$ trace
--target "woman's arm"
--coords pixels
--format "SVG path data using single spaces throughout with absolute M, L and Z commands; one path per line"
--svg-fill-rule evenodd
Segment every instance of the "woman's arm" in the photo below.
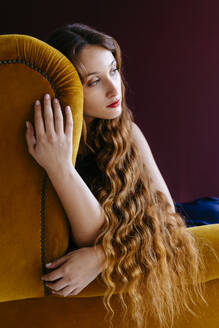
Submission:
M 63 165 L 59 170 L 53 171 L 46 171 L 62 203 L 65 210 L 71 226 L 72 234 L 74 240 L 78 247 L 83 247 L 92 245 L 98 234 L 100 229 L 104 222 L 104 218 L 101 212 L 101 206 L 88 187 L 76 170 L 72 164 L 67 166 Z
M 93 246 L 89 247 L 83 247 L 76 250 L 72 251 L 57 259 L 51 263 L 45 266 L 49 269 L 54 270 L 44 275 L 40 278 L 46 281 L 46 285 L 51 289 L 52 293 L 58 294 L 64 296 L 77 295 L 101 273 L 103 269 L 105 259 L 103 250 L 99 254 L 99 246 L 98 244 L 97 249 Z
M 72 164 L 72 144 L 73 122 L 71 111 L 66 108 L 66 113 L 65 132 L 64 129 L 64 123 L 60 105 L 58 100 L 53 99 L 54 113 L 51 105 L 50 96 L 44 98 L 44 115 L 45 125 L 44 127 L 43 116 L 41 109 L 41 105 L 39 101 L 35 103 L 34 116 L 34 120 L 36 135 L 34 135 L 34 131 L 31 123 L 29 122 L 26 134 L 26 138 L 29 152 L 34 158 L 46 171 L 63 205 L 70 223 L 73 237 L 76 244 L 80 247 L 93 245 L 93 243 L 99 233 L 104 222 L 104 218 L 101 206 Z M 137 145 L 145 156 L 146 165 L 150 165 L 151 161 L 151 157 L 148 145 L 142 142 L 142 135 L 139 141 L 139 135 L 138 133 Z M 153 164 L 150 170 L 155 182 L 157 180 L 159 187 L 166 187 L 161 189 L 171 199 L 166 186 L 158 173 L 158 170 L 154 170 Z M 136 140 L 136 133 L 134 133 L 135 137 Z
M 86 184 L 72 165 L 65 167 L 63 166 L 60 170 L 48 173 L 51 180 L 60 198 L 68 216 L 71 225 L 73 238 L 79 247 L 91 245 L 97 236 L 101 227 L 104 222 L 104 218 L 101 213 L 99 203 Z M 132 139 L 138 148 L 142 156 L 144 165 L 146 165 L 152 178 L 155 188 L 163 192 L 166 196 L 174 213 L 175 213 L 175 209 L 173 201 L 167 186 L 156 164 L 149 146 L 141 131 L 135 123 L 133 122 Z
M 73 237 L 76 244 L 80 247 L 92 245 L 98 234 L 100 229 L 104 222 L 104 217 L 101 211 L 101 206 L 83 180 L 77 172 L 72 163 L 72 158 L 73 146 L 72 142 L 73 128 L 73 118 L 70 109 L 65 108 L 65 123 L 58 99 L 53 99 L 53 107 L 49 95 L 45 95 L 43 100 L 44 108 L 42 112 L 41 104 L 39 100 L 35 102 L 34 109 L 34 120 L 35 132 L 31 123 L 27 121 L 27 129 L 25 135 L 29 152 L 38 163 L 45 169 L 62 203 L 70 223 Z
M 72 235 L 76 244 L 80 247 L 92 245 L 100 230 L 104 222 L 104 218 L 101 212 L 100 204 L 76 170 L 72 164 L 67 166 L 63 166 L 58 170 L 47 172 L 52 183 L 57 192 L 66 212 L 71 225 Z M 172 198 L 165 182 L 155 162 L 149 146 L 146 140 L 137 125 L 133 123 L 132 139 L 139 149 L 143 157 L 144 164 L 147 165 L 156 188 L 165 194 L 172 208 L 173 212 L 176 212 Z

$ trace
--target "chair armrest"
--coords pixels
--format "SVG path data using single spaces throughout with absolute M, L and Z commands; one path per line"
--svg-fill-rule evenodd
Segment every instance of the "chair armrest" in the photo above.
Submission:
M 210 225 L 206 225 L 194 227 L 187 228 L 195 237 L 201 250 L 201 253 L 204 253 L 204 258 L 207 270 L 205 274 L 205 278 L 202 280 L 205 282 L 216 279 L 219 279 L 219 224 L 212 224 Z M 103 296 L 106 288 L 101 278 L 100 274 L 96 279 L 89 284 L 83 291 L 77 295 L 73 296 L 67 296 L 70 297 L 92 297 Z M 57 295 L 52 295 L 52 297 L 64 297 Z M 114 293 L 116 294 L 119 292 L 117 291 Z M 210 247 L 209 249 L 208 244 Z
M 203 280 L 203 282 L 205 282 L 216 279 L 219 279 L 219 224 L 212 224 L 208 225 L 198 226 L 188 228 L 188 229 L 195 237 L 197 241 L 202 254 L 204 255 L 204 259 L 207 271 L 206 270 L 205 276 Z

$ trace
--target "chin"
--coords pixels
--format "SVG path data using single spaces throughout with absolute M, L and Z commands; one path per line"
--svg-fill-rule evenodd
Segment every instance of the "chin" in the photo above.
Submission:
M 118 108 L 116 114 L 115 112 L 113 116 L 113 113 L 112 116 L 108 119 L 113 119 L 117 118 L 122 114 L 122 110 L 118 111 Z

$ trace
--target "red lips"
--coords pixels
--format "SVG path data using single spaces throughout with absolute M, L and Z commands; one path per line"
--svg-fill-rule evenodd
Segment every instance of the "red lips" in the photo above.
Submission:
M 120 98 L 119 100 L 107 106 L 108 107 L 117 107 L 120 101 Z

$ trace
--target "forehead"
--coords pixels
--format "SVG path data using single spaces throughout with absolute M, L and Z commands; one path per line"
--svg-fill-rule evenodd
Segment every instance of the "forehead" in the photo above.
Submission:
M 86 45 L 81 51 L 78 57 L 79 61 L 82 63 L 86 70 L 88 74 L 95 71 L 101 72 L 100 71 L 105 69 L 110 65 L 114 58 L 113 54 L 108 50 L 100 46 L 92 45 Z

